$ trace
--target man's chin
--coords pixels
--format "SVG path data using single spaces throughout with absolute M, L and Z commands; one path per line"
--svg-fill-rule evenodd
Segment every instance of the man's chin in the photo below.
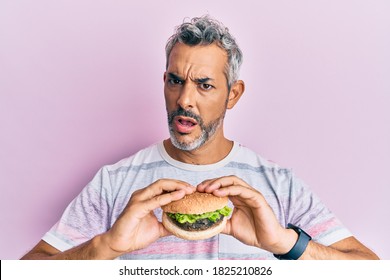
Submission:
M 202 137 L 195 139 L 192 140 L 178 139 L 179 138 L 175 136 L 177 135 L 171 135 L 171 142 L 173 145 L 175 147 L 180 150 L 185 151 L 191 151 L 195 150 L 199 148 L 206 142 Z M 182 136 L 179 137 L 182 138 Z

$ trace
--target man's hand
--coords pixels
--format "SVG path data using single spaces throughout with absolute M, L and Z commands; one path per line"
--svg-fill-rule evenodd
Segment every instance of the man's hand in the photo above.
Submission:
M 110 230 L 105 233 L 96 236 L 90 240 L 66 251 L 62 252 L 42 240 L 29 252 L 21 259 L 113 259 L 123 254 L 146 247 L 155 241 L 159 238 L 170 234 L 157 219 L 153 212 L 156 209 L 173 201 L 181 199 L 187 194 L 193 193 L 196 189 L 189 184 L 182 181 L 167 179 L 160 179 L 149 186 L 133 193 L 127 205 Z
M 211 193 L 219 197 L 228 196 L 234 205 L 234 210 L 232 216 L 228 221 L 225 229 L 223 233 L 231 235 L 247 245 L 258 247 L 277 254 L 283 254 L 287 252 L 292 248 L 296 241 L 298 236 L 293 230 L 283 228 L 279 223 L 272 210 L 262 194 L 250 186 L 241 179 L 235 176 L 228 176 L 204 181 L 197 186 L 197 191 Z
M 196 188 L 185 182 L 176 180 L 166 179 L 162 179 L 157 181 L 145 188 L 134 192 L 126 207 L 113 226 L 102 238 L 113 252 L 115 252 L 119 255 L 146 247 L 155 241 L 159 238 L 170 234 L 157 219 L 152 211 L 173 201 L 178 200 L 195 191 Z

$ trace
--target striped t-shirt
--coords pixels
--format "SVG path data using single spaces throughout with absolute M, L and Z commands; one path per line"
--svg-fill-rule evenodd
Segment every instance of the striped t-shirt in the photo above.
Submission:
M 228 156 L 215 164 L 203 165 L 195 165 L 183 163 L 171 158 L 165 150 L 162 141 L 114 164 L 101 168 L 94 178 L 70 204 L 59 221 L 44 235 L 43 240 L 50 244 L 59 250 L 64 251 L 89 240 L 95 236 L 107 231 L 111 227 L 126 205 L 134 191 L 148 186 L 159 179 L 165 178 L 183 180 L 195 186 L 205 180 L 234 174 L 262 193 L 274 212 L 281 225 L 285 227 L 289 223 L 299 226 L 311 235 L 314 241 L 325 245 L 329 245 L 352 235 L 310 190 L 303 182 L 294 176 L 290 169 L 284 169 L 264 159 L 249 149 L 236 142 Z M 121 256 L 120 259 L 274 259 L 273 254 L 258 248 L 245 245 L 231 236 L 222 233 L 212 238 L 198 241 L 188 241 L 172 236 L 161 238 L 146 248 Z M 162 209 L 158 208 L 154 213 L 161 222 Z

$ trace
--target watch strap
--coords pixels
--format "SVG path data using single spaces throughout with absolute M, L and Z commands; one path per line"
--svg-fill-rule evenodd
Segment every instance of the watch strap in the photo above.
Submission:
M 312 239 L 311 236 L 304 231 L 300 228 L 294 225 L 289 223 L 287 227 L 287 228 L 292 229 L 298 234 L 298 239 L 297 241 L 290 251 L 285 254 L 281 255 L 274 254 L 275 257 L 280 260 L 297 260 L 304 252 L 310 240 Z

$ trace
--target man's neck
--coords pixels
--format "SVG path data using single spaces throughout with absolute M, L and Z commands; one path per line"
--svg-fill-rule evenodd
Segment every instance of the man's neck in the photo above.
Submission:
M 199 148 L 191 151 L 187 151 L 181 150 L 172 145 L 170 138 L 164 141 L 164 146 L 167 153 L 174 159 L 184 163 L 192 164 L 197 165 L 201 165 L 212 164 L 220 161 L 228 155 L 233 147 L 233 141 L 224 138 L 221 140 L 217 141 L 214 139 L 204 144 Z

